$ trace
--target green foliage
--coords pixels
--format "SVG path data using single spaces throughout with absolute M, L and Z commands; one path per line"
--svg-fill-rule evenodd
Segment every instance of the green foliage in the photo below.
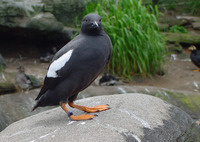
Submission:
M 169 32 L 176 33 L 188 33 L 187 29 L 183 26 L 175 25 L 171 27 L 170 26 Z
M 144 76 L 150 76 L 155 73 L 161 69 L 164 61 L 163 57 L 165 53 L 164 42 L 161 36 L 158 31 L 158 21 L 157 23 L 158 10 L 151 7 L 146 8 L 142 6 L 141 1 L 131 0 L 121 1 L 109 0 L 93 0 L 93 2 L 89 1 L 88 2 L 85 10 L 85 14 L 89 13 L 94 12 L 102 16 L 102 21 L 105 32 L 110 36 L 113 44 L 113 54 L 111 60 L 109 64 L 109 70 L 121 76 L 127 77 L 131 77 L 132 75 L 137 74 Z M 152 13 L 148 12 L 151 11 Z
M 200 15 L 200 0 L 159 0 L 158 4 L 160 4 L 158 5 L 164 4 L 168 10 L 170 10 L 186 12 L 186 11 L 194 15 Z M 142 1 L 150 3 L 150 1 L 148 0 L 144 0 Z
M 191 10 L 192 14 L 196 15 L 200 15 L 200 0 L 191 0 L 189 5 L 188 8 L 189 9 Z

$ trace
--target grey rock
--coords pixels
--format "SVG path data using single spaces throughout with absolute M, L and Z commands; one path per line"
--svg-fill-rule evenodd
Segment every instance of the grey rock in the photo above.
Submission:
M 43 7 L 44 5 L 41 0 L 36 0 L 38 1 L 32 0 L 17 0 L 19 1 L 11 0 L 2 0 L 4 1 L 0 1 L 0 25 L 11 27 L 25 27 L 26 25 L 26 23 L 29 19 L 29 17 L 34 16 L 34 15 L 39 13 L 42 12 Z
M 196 22 L 193 22 L 192 25 L 194 29 L 199 30 L 200 30 L 200 21 Z
M 82 14 L 84 10 L 84 4 L 85 0 L 43 0 L 44 6 L 44 11 L 46 11 L 50 12 L 55 15 L 56 18 L 66 26 L 70 26 L 74 27 L 76 24 L 77 20 L 76 18 L 80 19 L 82 18 Z
M 200 22 L 200 17 L 196 16 L 176 16 L 177 19 L 182 20 L 187 20 L 191 22 Z
M 182 53 L 183 49 L 181 45 L 177 42 L 173 44 L 168 43 L 167 45 L 166 43 L 166 48 L 167 48 L 169 52 L 176 53 Z
M 85 0 L 35 0 L 17 0 L 19 1 L 11 0 L 2 0 L 4 1 L 0 1 L 0 25 L 13 26 L 19 26 L 24 24 L 20 24 L 29 21 L 30 19 L 36 15 L 43 13 L 50 13 L 54 15 L 58 21 L 62 22 L 66 26 L 74 26 L 76 23 L 76 17 L 82 18 L 82 14 L 84 10 L 84 4 Z
M 63 29 L 64 25 L 60 22 L 58 22 L 54 15 L 50 13 L 42 13 L 38 14 L 31 18 L 28 24 L 27 25 L 28 28 L 33 29 L 39 30 L 42 31 L 61 31 Z
M 196 120 L 200 118 L 200 110 L 199 103 L 200 97 L 198 93 L 196 94 L 193 92 L 176 90 L 161 88 L 145 86 L 129 86 L 125 85 L 117 86 L 96 86 L 92 85 L 83 91 L 78 95 L 78 99 L 80 99 L 97 96 L 108 95 L 118 94 L 135 93 L 142 93 L 147 94 L 158 97 L 180 108 L 189 114 L 192 118 Z M 0 95 L 0 131 L 1 131 L 6 128 L 5 127 L 14 122 L 37 113 L 47 110 L 53 107 L 42 107 L 33 112 L 30 111 L 35 103 L 35 101 L 34 100 L 39 92 L 39 89 L 34 89 L 24 93 L 18 93 L 12 94 Z
M 35 102 L 34 100 L 38 94 L 39 93 L 39 89 L 35 89 L 28 92 L 11 94 L 4 95 L 0 95 L 0 131 L 2 130 L 10 124 L 14 122 L 29 116 L 36 114 L 40 112 L 54 107 L 50 107 L 40 108 L 37 110 L 33 112 L 31 112 L 33 106 Z
M 68 42 L 73 36 L 73 34 L 78 31 L 72 28 L 77 24 L 77 20 L 79 23 L 83 15 L 84 7 L 84 0 L 16 0 L 18 1 L 12 0 L 0 0 L 0 30 L 1 34 L 8 37 L 13 36 L 31 39 L 51 41 L 58 42 Z
M 84 121 L 71 121 L 61 108 L 57 108 L 43 112 L 21 120 L 12 124 L 0 133 L 0 141 L 3 142 L 10 141 L 15 142 L 19 141 L 23 142 L 32 141 L 46 141 L 50 142 L 57 141 L 82 141 L 80 142 L 90 141 L 103 142 L 101 141 L 118 142 L 128 141 L 133 142 L 157 142 L 155 141 L 161 142 L 176 141 L 180 142 L 185 141 L 190 141 L 192 142 L 200 140 L 199 126 L 196 125 L 188 114 L 176 107 L 165 102 L 158 98 L 142 94 L 132 93 L 134 94 L 129 94 L 105 96 L 100 96 L 76 101 L 77 104 L 86 105 L 91 107 L 96 105 L 105 104 L 110 104 L 111 109 L 103 112 L 98 113 L 98 117 L 96 117 L 92 120 Z M 79 115 L 85 113 L 78 110 L 70 108 L 70 109 L 75 115 Z

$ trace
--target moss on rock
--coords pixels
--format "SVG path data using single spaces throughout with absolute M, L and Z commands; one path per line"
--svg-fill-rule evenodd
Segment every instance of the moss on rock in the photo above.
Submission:
M 188 95 L 183 93 L 180 93 L 168 91 L 160 91 L 158 92 L 149 94 L 157 97 L 158 97 L 168 102 L 169 103 L 174 105 L 180 108 L 188 113 L 193 119 L 197 119 L 200 118 L 200 95 L 198 94 L 192 94 Z

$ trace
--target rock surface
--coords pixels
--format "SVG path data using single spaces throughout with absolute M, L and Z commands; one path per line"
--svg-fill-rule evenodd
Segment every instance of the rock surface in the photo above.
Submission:
M 72 28 L 77 24 L 77 19 L 81 19 L 83 15 L 84 5 L 84 0 L 40 0 L 4 0 L 0 2 L 0 31 L 1 35 L 5 38 L 5 37 L 10 38 L 10 36 L 19 37 L 45 41 L 43 40 L 59 42 L 68 41 L 72 38 L 72 36 L 77 30 Z
M 127 86 L 123 85 L 119 86 L 96 86 L 92 85 L 83 91 L 78 95 L 78 99 L 82 99 L 90 97 L 105 95 L 121 94 L 132 93 L 142 93 L 147 94 L 158 97 L 180 108 L 189 114 L 193 119 L 198 120 L 200 117 L 200 95 L 197 93 L 196 95 L 194 92 L 184 91 L 171 90 L 163 88 L 159 88 L 146 86 Z M 53 107 L 48 107 L 40 108 L 33 112 L 31 112 L 31 110 L 35 102 L 34 100 L 39 92 L 39 89 L 35 89 L 28 92 L 22 93 L 9 94 L 5 95 L 0 95 L 0 131 L 1 131 L 6 128 L 5 127 L 14 122 L 37 113 L 47 110 Z
M 0 141 L 3 142 L 10 141 L 15 142 L 19 141 L 23 142 L 30 141 L 28 142 L 46 141 L 50 142 L 57 141 L 79 141 L 83 142 L 90 141 L 103 142 L 101 141 L 120 142 L 124 141 L 137 142 L 147 141 L 152 142 L 160 141 L 164 142 L 171 141 L 190 141 L 192 142 L 200 140 L 200 131 L 188 114 L 176 107 L 165 102 L 158 98 L 142 94 L 131 93 L 133 94 L 114 95 L 108 96 L 100 96 L 76 101 L 77 104 L 92 106 L 103 104 L 110 104 L 111 109 L 104 112 L 98 113 L 98 117 L 96 117 L 92 120 L 86 121 L 70 121 L 63 110 L 61 108 L 57 108 L 37 114 L 14 123 L 9 126 L 3 131 L 0 134 Z M 70 108 L 76 116 L 85 112 Z
M 196 22 L 192 23 L 193 28 L 196 30 L 200 30 L 200 21 L 198 22 Z
M 188 33 L 190 34 L 178 33 L 162 32 L 162 34 L 167 42 L 172 43 L 179 43 L 192 45 L 193 44 L 200 44 L 200 35 L 198 34 Z
M 34 0 L 16 0 L 18 1 L 12 0 L 2 0 L 4 1 L 0 1 L 0 25 L 3 25 L 11 27 L 17 27 L 15 26 L 22 27 L 26 27 L 27 21 L 28 23 L 30 19 L 36 15 L 44 13 L 50 13 L 55 16 L 56 19 L 61 22 L 66 26 L 75 26 L 76 22 L 76 15 L 78 18 L 82 18 L 82 14 L 84 9 L 84 4 L 85 0 Z

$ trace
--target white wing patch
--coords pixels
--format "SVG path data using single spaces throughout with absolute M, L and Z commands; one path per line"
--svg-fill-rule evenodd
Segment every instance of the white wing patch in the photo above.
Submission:
M 56 71 L 57 71 L 63 67 L 69 60 L 72 54 L 73 50 L 69 50 L 68 52 L 64 54 L 56 60 L 54 61 L 53 62 L 50 66 L 48 72 L 47 73 L 47 77 L 51 77 L 55 78 L 59 76 L 57 75 Z

